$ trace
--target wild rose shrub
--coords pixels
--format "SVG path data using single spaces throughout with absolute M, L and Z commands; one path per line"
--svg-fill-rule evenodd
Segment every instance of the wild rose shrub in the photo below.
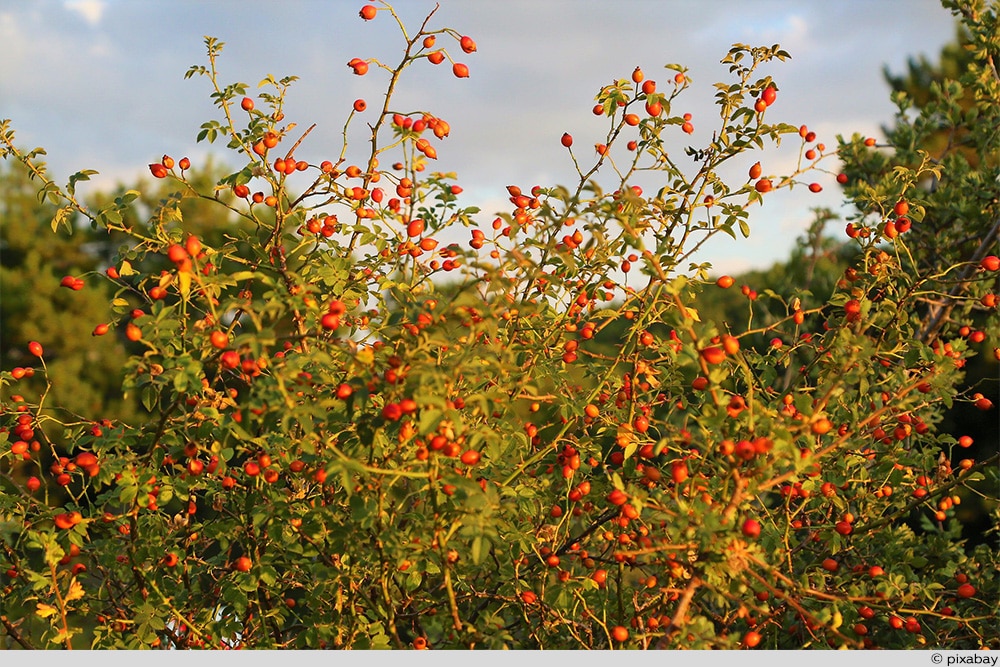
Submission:
M 997 552 L 963 545 L 954 506 L 968 493 L 996 497 L 997 456 L 952 464 L 961 442 L 935 428 L 955 400 L 995 411 L 988 397 L 958 393 L 965 362 L 988 334 L 996 345 L 998 80 L 989 60 L 999 51 L 997 17 L 969 2 L 953 3 L 974 38 L 978 66 L 938 91 L 937 103 L 905 116 L 887 145 L 857 137 L 826 148 L 808 128 L 767 121 L 778 86 L 757 68 L 788 56 L 782 49 L 737 45 L 724 57 L 732 76 L 717 87 L 718 120 L 710 142 L 687 147 L 695 120 L 679 112 L 690 78 L 679 64 L 655 84 L 638 70 L 600 89 L 595 110 L 608 122 L 595 154 L 561 137 L 580 176 L 573 186 L 509 186 L 510 209 L 491 216 L 465 204 L 455 176 L 432 171 L 438 151 L 446 151 L 450 125 L 434 111 L 401 111 L 392 99 L 408 67 L 450 63 L 454 76 L 468 76 L 476 42 L 429 19 L 411 37 L 400 22 L 405 54 L 397 67 L 355 57 L 348 64 L 356 74 L 388 79 L 384 105 L 351 102 L 347 123 L 371 126 L 367 161 L 348 163 L 348 146 L 317 147 L 284 101 L 294 77 L 265 79 L 255 98 L 244 83 L 225 84 L 218 66 L 223 43 L 207 38 L 208 63 L 187 72 L 209 81 L 220 116 L 204 124 L 198 138 L 225 144 L 241 168 L 208 189 L 193 185 L 187 161 L 164 157 L 149 170 L 177 191 L 141 220 L 134 214 L 135 190 L 95 210 L 81 203 L 74 187 L 92 171 L 56 186 L 34 152 L 17 149 L 9 120 L 2 123 L 2 154 L 31 168 L 44 197 L 61 205 L 54 229 L 78 216 L 129 240 L 108 272 L 79 278 L 116 284 L 114 330 L 137 346 L 124 369 L 123 389 L 149 411 L 143 424 L 68 412 L 36 395 L 16 395 L 20 373 L 5 371 L 0 496 L 5 642 L 29 647 L 380 648 L 973 648 L 997 645 Z M 745 285 L 746 317 L 726 322 L 702 319 L 697 308 L 705 290 L 740 289 L 690 258 L 710 236 L 751 234 L 754 208 L 794 186 L 818 190 L 839 155 L 841 181 L 858 212 L 847 228 L 858 255 L 827 302 L 805 291 L 790 299 Z M 180 205 L 193 199 L 215 207 L 222 236 L 214 246 L 186 231 Z M 963 128 L 962 149 L 934 156 L 920 151 L 922 137 L 948 123 Z M 803 147 L 793 173 L 767 173 L 767 159 L 780 139 Z M 60 342 L 41 339 L 32 373 L 54 386 L 45 361 Z M 388 4 L 363 8 L 364 20 L 400 20 Z M 975 124 L 951 101 L 960 89 L 973 94 Z M 728 182 L 721 172 L 758 159 L 744 181 Z

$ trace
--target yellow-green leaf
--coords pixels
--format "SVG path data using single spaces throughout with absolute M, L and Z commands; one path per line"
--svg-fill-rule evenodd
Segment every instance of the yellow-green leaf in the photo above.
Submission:
M 77 579 L 74 577 L 71 581 L 68 591 L 65 597 L 66 601 L 69 602 L 80 599 L 84 596 L 84 589 Z
M 178 274 L 179 288 L 182 298 L 186 298 L 190 292 L 191 278 L 191 274 L 186 271 L 180 271 Z
M 42 618 L 46 618 L 54 615 L 57 613 L 57 609 L 50 605 L 43 603 L 38 602 L 36 606 L 36 615 Z

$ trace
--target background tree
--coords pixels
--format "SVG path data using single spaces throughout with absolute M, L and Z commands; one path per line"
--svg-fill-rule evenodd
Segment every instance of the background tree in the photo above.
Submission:
M 0 304 L 0 362 L 5 371 L 34 366 L 35 359 L 27 353 L 28 341 L 43 339 L 47 341 L 49 367 L 63 380 L 47 394 L 47 405 L 92 418 L 130 418 L 133 413 L 127 403 L 121 400 L 121 370 L 126 358 L 126 353 L 109 307 L 110 288 L 102 273 L 105 266 L 97 249 L 104 244 L 99 234 L 78 226 L 80 216 L 72 216 L 66 221 L 73 234 L 54 234 L 50 226 L 59 207 L 48 201 L 38 201 L 37 186 L 20 163 L 6 161 L 0 164 L 0 288 L 4 292 Z M 38 399 L 45 385 L 41 380 L 29 378 L 18 385 L 16 392 Z M 4 399 L 9 400 L 12 387 L 4 386 Z M 100 325 L 108 327 L 104 334 L 93 335 Z M 60 286 L 66 276 L 70 278 L 69 286 Z
M 883 74 L 895 97 L 908 102 L 901 108 L 922 109 L 939 101 L 944 84 L 957 82 L 974 64 L 973 48 L 968 31 L 960 22 L 957 26 L 955 41 L 944 46 L 936 62 L 931 62 L 924 56 L 909 59 L 906 73 L 896 74 L 885 68 Z M 949 100 L 968 115 L 959 125 L 931 127 L 924 137 L 924 150 L 938 160 L 948 152 L 959 151 L 972 166 L 977 167 L 981 158 L 996 166 L 996 156 L 980 155 L 974 150 L 964 147 L 968 122 L 974 122 L 976 115 L 976 101 L 970 90 L 959 90 L 958 97 Z M 893 128 L 884 128 L 887 134 L 892 132 Z M 936 122 L 931 117 L 924 122 Z

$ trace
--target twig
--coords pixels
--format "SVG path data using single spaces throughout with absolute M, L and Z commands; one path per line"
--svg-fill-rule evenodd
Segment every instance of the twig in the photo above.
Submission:
M 664 649 L 668 647 L 668 640 L 673 633 L 681 629 L 685 622 L 685 617 L 692 601 L 694 595 L 698 588 L 702 587 L 703 581 L 698 577 L 693 577 L 686 587 L 684 592 L 680 599 L 676 610 L 668 628 L 668 632 L 657 642 L 656 649 Z
M 935 336 L 945 320 L 954 308 L 957 302 L 957 296 L 966 289 L 968 282 L 977 265 L 991 248 L 1000 231 L 1000 219 L 998 219 L 990 230 L 983 238 L 979 246 L 970 258 L 970 263 L 962 273 L 957 284 L 950 290 L 946 298 L 946 305 L 933 307 L 928 315 L 929 320 L 922 328 L 918 336 L 919 341 L 926 343 Z
M 937 488 L 925 496 L 912 500 L 898 512 L 875 522 L 855 528 L 855 533 L 863 532 L 869 533 L 879 529 L 886 525 L 894 522 L 904 516 L 917 507 L 949 491 L 956 486 L 966 481 L 973 473 L 996 464 L 1000 459 L 1000 452 L 978 463 L 966 470 L 964 474 L 957 477 L 952 481 Z
M 6 615 L 0 615 L 0 622 L 14 641 L 18 643 L 21 647 L 27 650 L 34 650 L 35 648 L 28 640 L 20 636 L 15 626 L 7 619 Z

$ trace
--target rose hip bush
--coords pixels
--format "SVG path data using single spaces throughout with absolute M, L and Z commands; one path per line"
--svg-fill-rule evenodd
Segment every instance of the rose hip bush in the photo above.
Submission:
M 998 113 L 998 18 L 971 2 L 955 4 L 977 48 L 976 67 L 937 91 L 937 102 L 901 120 L 888 145 L 857 137 L 827 148 L 809 129 L 767 120 L 782 95 L 760 66 L 789 56 L 778 47 L 735 46 L 724 58 L 732 77 L 717 86 L 718 119 L 693 118 L 682 109 L 689 71 L 671 64 L 657 82 L 638 69 L 600 90 L 594 110 L 608 126 L 601 138 L 559 137 L 580 177 L 573 186 L 509 185 L 510 209 L 486 217 L 464 203 L 455 176 L 432 171 L 451 129 L 438 110 L 399 109 L 392 99 L 408 68 L 444 64 L 442 76 L 474 76 L 475 40 L 427 20 L 411 35 L 400 21 L 404 57 L 395 66 L 357 56 L 347 63 L 355 74 L 386 79 L 384 102 L 344 101 L 345 146 L 317 147 L 284 99 L 295 78 L 266 78 L 255 96 L 244 83 L 224 83 L 219 65 L 223 43 L 207 38 L 208 63 L 187 72 L 208 81 L 220 116 L 203 124 L 198 139 L 224 144 L 241 167 L 209 189 L 194 187 L 189 160 L 166 156 L 150 165 L 151 175 L 176 185 L 176 193 L 139 220 L 133 190 L 96 209 L 81 204 L 74 187 L 92 171 L 56 186 L 34 152 L 18 149 L 9 121 L 2 123 L 2 154 L 29 167 L 46 198 L 61 205 L 54 229 L 79 216 L 128 241 L 107 271 L 73 278 L 116 285 L 114 330 L 134 344 L 122 385 L 149 413 L 137 426 L 103 415 L 76 415 L 16 391 L 25 370 L 3 372 L 0 528 L 5 642 L 25 647 L 162 648 L 973 648 L 997 645 L 997 552 L 963 545 L 955 512 L 965 492 L 996 497 L 996 454 L 979 461 L 953 456 L 968 444 L 935 428 L 946 408 L 958 400 L 996 411 L 984 394 L 958 391 L 966 359 L 996 339 Z M 748 236 L 755 207 L 780 205 L 783 189 L 832 187 L 835 175 L 858 210 L 847 229 L 857 254 L 828 302 L 815 303 L 807 291 L 789 300 L 744 284 L 745 318 L 729 322 L 704 321 L 697 309 L 707 290 L 741 289 L 690 258 L 713 235 Z M 186 231 L 180 204 L 193 198 L 214 206 L 223 234 L 215 245 Z M 933 156 L 919 150 L 922 133 L 961 126 L 961 149 Z M 795 170 L 773 174 L 767 164 L 781 140 L 802 145 Z M 56 386 L 45 365 L 56 339 L 33 342 L 33 374 Z M 347 128 L 370 127 L 364 159 L 348 160 Z M 363 7 L 363 20 L 399 20 L 389 4 Z M 973 94 L 974 124 L 952 102 L 960 89 Z M 710 125 L 712 139 L 682 150 L 698 125 Z

